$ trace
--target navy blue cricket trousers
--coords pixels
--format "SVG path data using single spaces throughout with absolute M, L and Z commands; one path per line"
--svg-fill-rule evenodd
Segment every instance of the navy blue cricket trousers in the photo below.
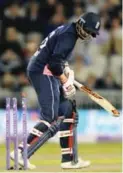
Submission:
M 49 122 L 50 123 L 57 119 L 58 115 L 59 106 L 60 102 L 60 92 L 59 87 L 60 89 L 60 84 L 59 80 L 55 77 L 53 76 L 49 76 L 42 74 L 39 72 L 32 72 L 28 71 L 27 74 L 30 82 L 34 88 L 36 92 L 38 99 L 41 111 L 40 118 L 41 119 Z

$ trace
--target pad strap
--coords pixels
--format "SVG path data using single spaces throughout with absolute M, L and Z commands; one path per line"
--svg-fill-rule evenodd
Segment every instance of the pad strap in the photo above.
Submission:
M 60 138 L 64 137 L 73 136 L 73 132 L 70 130 L 66 130 L 64 131 L 60 131 L 59 130 L 58 135 Z

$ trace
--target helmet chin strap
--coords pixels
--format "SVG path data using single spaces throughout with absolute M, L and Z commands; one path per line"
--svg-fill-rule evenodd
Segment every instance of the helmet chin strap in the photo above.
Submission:
M 92 36 L 84 31 L 83 28 L 78 25 L 78 23 L 76 23 L 76 28 L 78 36 L 81 38 L 83 42 L 87 42 L 92 40 Z
M 81 38 L 82 42 L 86 42 L 86 43 L 91 41 L 93 37 L 90 35 L 89 35 L 85 38 L 83 38 L 79 36 Z

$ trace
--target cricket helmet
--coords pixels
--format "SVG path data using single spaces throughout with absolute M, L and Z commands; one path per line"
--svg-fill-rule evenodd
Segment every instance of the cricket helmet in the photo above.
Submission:
M 76 23 L 76 29 L 79 36 L 79 37 L 83 39 L 83 31 L 82 33 L 83 29 L 88 35 L 89 33 L 92 37 L 96 37 L 96 35 L 99 35 L 100 24 L 101 24 L 100 18 L 98 14 L 91 12 L 87 12 L 89 13 L 86 13 L 79 18 L 79 19 Z

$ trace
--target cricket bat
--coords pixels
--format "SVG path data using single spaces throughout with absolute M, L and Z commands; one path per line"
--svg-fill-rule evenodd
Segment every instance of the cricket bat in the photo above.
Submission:
M 81 91 L 82 91 L 88 95 L 91 99 L 102 107 L 107 111 L 113 115 L 113 116 L 118 117 L 120 114 L 118 110 L 106 99 L 97 93 L 93 91 L 89 88 L 88 87 L 81 84 L 75 80 L 74 81 L 74 85 Z

